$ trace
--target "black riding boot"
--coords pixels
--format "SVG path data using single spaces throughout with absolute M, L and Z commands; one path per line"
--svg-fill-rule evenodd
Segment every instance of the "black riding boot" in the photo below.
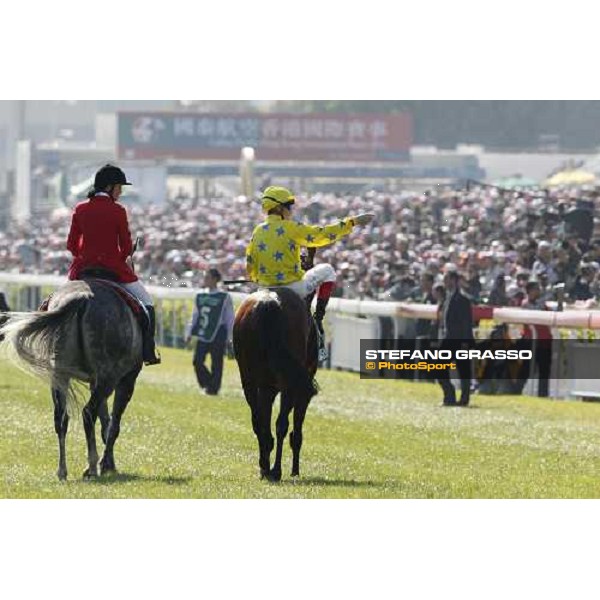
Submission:
M 145 365 L 152 365 L 161 363 L 160 355 L 156 352 L 155 342 L 156 320 L 154 306 L 146 305 L 145 307 L 148 313 L 149 321 L 148 327 L 144 329 L 143 336 L 143 360 Z
M 319 360 L 322 361 L 327 359 L 328 353 L 325 347 L 325 337 L 323 325 L 323 321 L 325 314 L 329 298 L 317 298 L 316 309 L 314 314 L 315 322 L 316 323 L 319 335 Z

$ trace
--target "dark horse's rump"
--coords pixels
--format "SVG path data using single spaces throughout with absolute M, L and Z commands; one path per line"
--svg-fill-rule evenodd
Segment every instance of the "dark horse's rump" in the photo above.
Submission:
M 309 336 L 313 323 L 304 301 L 293 291 L 283 288 L 282 290 L 256 293 L 250 296 L 239 308 L 234 329 L 234 342 L 240 335 L 240 331 L 244 331 L 245 343 L 236 343 L 236 352 L 239 347 L 238 364 L 243 365 L 253 374 L 258 385 L 276 385 L 280 390 L 292 386 L 305 392 L 314 394 L 312 379 L 316 371 L 316 362 L 312 366 L 308 364 L 308 349 Z M 248 343 L 252 339 L 253 343 Z
M 94 430 L 96 419 L 100 417 L 102 428 L 102 436 L 106 446 L 101 466 L 104 471 L 114 470 L 113 446 L 119 433 L 121 416 L 133 393 L 135 382 L 142 365 L 142 334 L 136 318 L 121 296 L 110 287 L 98 281 L 71 281 L 53 294 L 48 306 L 48 311 L 14 315 L 3 329 L 7 339 L 23 362 L 35 373 L 50 379 L 55 412 L 55 427 L 59 440 L 59 478 L 63 479 L 67 476 L 65 446 L 69 415 L 67 409 L 68 400 L 74 398 L 71 382 L 75 380 L 90 384 L 91 398 L 82 411 L 88 449 L 89 467 L 84 475 L 92 476 L 96 475 L 98 458 Z M 108 416 L 107 399 L 115 391 L 112 418 Z
M 289 413 L 294 410 L 294 427 L 290 439 L 293 451 L 293 475 L 299 474 L 299 457 L 302 440 L 302 424 L 310 400 L 317 392 L 314 379 L 317 367 L 317 341 L 314 323 L 304 300 L 291 290 L 284 288 L 257 292 L 249 296 L 237 311 L 233 333 L 235 352 L 246 399 L 251 409 L 253 428 L 259 443 L 261 475 L 278 481 L 281 476 L 281 458 L 283 441 L 287 433 Z M 274 466 L 270 470 L 270 455 L 274 442 L 271 432 L 271 417 L 273 401 L 281 391 L 281 407 L 276 427 L 277 433 L 277 448 Z

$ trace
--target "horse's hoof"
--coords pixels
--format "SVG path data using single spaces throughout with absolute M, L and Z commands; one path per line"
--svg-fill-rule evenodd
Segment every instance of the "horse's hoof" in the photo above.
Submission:
M 115 462 L 113 457 L 104 455 L 100 463 L 100 471 L 101 475 L 108 474 L 112 472 L 116 472 Z
M 84 471 L 82 478 L 85 480 L 89 480 L 97 478 L 97 471 L 95 470 L 90 470 L 90 468 L 89 468 Z
M 293 477 L 299 477 L 299 470 L 292 470 L 291 475 Z
M 280 470 L 271 470 L 268 476 L 269 481 L 274 482 L 279 482 L 281 481 L 281 477 L 282 475 Z
M 59 470 L 57 473 L 58 479 L 61 481 L 66 481 L 67 479 L 67 473 L 65 470 L 64 472 Z

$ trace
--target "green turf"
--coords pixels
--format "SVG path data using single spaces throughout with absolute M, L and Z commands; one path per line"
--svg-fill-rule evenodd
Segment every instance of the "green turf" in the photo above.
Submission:
M 435 385 L 385 381 L 361 380 L 354 374 L 324 371 L 318 375 L 322 391 L 311 403 L 305 423 L 300 480 L 290 479 L 291 449 L 285 443 L 283 480 L 279 485 L 258 480 L 257 445 L 251 429 L 249 410 L 242 396 L 236 363 L 227 361 L 222 395 L 215 398 L 200 394 L 191 367 L 191 352 L 163 349 L 163 365 L 143 370 L 134 398 L 124 416 L 115 454 L 119 475 L 90 482 L 80 480 L 86 466 L 84 433 L 80 420 L 70 427 L 68 445 L 69 480 L 62 484 L 55 476 L 58 452 L 49 394 L 44 384 L 1 361 L 0 366 L 0 497 L 23 498 L 404 498 L 485 498 L 600 497 L 600 404 L 522 397 L 476 396 L 468 409 L 440 407 L 440 391 Z

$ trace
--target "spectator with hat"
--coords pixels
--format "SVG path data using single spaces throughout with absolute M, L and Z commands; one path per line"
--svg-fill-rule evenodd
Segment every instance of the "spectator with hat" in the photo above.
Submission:
M 526 296 L 524 289 L 520 287 L 513 283 L 507 290 L 507 299 L 508 303 L 507 306 L 514 307 L 521 307 L 524 300 Z

